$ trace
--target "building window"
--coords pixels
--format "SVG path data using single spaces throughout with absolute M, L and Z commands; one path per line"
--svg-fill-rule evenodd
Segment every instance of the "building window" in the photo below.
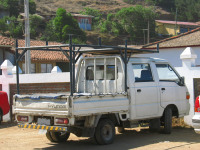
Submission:
M 89 24 L 89 20 L 87 19 L 81 19 L 81 24 Z
M 31 64 L 31 73 L 36 73 L 36 64 Z M 23 63 L 22 66 L 22 73 L 25 74 L 25 63 Z
M 51 64 L 41 64 L 41 73 L 51 73 L 51 71 L 53 67 L 53 65 Z

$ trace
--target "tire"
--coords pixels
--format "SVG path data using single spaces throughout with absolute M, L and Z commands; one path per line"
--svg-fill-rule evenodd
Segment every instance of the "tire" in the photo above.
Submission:
M 112 121 L 108 119 L 104 119 L 100 120 L 96 128 L 95 133 L 95 138 L 96 142 L 100 145 L 105 145 L 110 144 L 114 141 L 115 133 L 115 127 Z
M 52 139 L 51 134 L 50 132 L 52 131 L 47 131 L 46 135 L 47 139 L 51 142 L 56 142 Z
M 152 132 L 159 132 L 160 130 L 160 118 L 158 118 L 150 120 L 149 126 L 149 130 Z
M 124 133 L 125 131 L 124 127 L 118 127 L 117 130 L 119 133 Z
M 166 108 L 164 114 L 164 133 L 167 134 L 171 134 L 172 126 L 172 109 L 170 108 Z
M 70 133 L 68 132 L 61 132 L 49 131 L 46 133 L 46 137 L 52 142 L 57 142 L 58 143 L 67 141 L 68 137 L 69 139 Z

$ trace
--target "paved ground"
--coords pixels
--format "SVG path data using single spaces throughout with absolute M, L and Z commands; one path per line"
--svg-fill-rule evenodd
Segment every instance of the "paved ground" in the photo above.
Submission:
M 3 123 L 0 127 L 0 150 L 7 150 L 14 149 L 12 150 L 24 149 L 28 150 L 29 149 L 34 149 L 39 150 L 37 149 L 62 150 L 92 150 L 127 150 L 131 149 L 142 150 L 184 150 L 184 149 L 199 150 L 200 148 L 200 135 L 196 134 L 191 128 L 181 128 L 179 127 L 173 128 L 173 131 L 171 135 L 162 134 L 158 133 L 150 133 L 148 129 L 143 129 L 137 128 L 129 130 L 122 134 L 117 133 L 113 144 L 104 146 L 97 145 L 93 139 L 83 138 L 77 138 L 75 135 L 71 134 L 69 139 L 67 142 L 59 144 L 55 143 L 52 143 L 47 140 L 45 135 L 38 134 L 38 130 L 28 129 L 20 129 L 14 124 L 7 124 Z

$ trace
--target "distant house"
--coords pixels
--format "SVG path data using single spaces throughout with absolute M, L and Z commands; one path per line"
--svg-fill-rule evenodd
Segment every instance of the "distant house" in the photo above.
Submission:
M 84 30 L 88 30 L 88 31 L 92 30 L 92 20 L 93 16 L 89 15 L 76 14 L 72 14 L 72 15 L 78 22 L 80 28 Z
M 156 26 L 156 32 L 160 35 L 175 35 L 187 32 L 192 30 L 200 26 L 200 24 L 192 22 L 184 22 L 176 21 L 178 22 L 174 21 L 160 20 L 155 20 Z
M 58 66 L 63 72 L 69 72 L 69 61 L 66 57 L 62 52 L 44 51 L 37 51 L 33 50 L 35 51 L 31 51 L 31 73 L 50 73 L 54 66 Z M 45 46 L 46 44 L 46 42 L 45 41 L 41 41 L 31 40 L 30 46 Z M 23 74 L 25 71 L 25 61 L 23 58 L 22 61 L 19 62 L 19 65 L 22 70 Z M 19 44 L 18 47 L 24 47 L 25 45 L 25 40 L 18 40 Z M 47 43 L 50 45 L 59 45 L 62 43 L 52 42 Z
M 33 50 L 35 51 L 31 51 L 31 73 L 50 73 L 53 67 L 58 65 L 63 72 L 68 72 L 69 70 L 69 61 L 66 57 L 62 52 L 42 51 L 37 51 Z M 0 37 L 0 65 L 2 64 L 4 60 L 8 59 L 11 63 L 15 65 L 15 41 L 16 40 L 1 36 Z M 45 41 L 41 41 L 31 40 L 31 46 L 45 46 L 46 44 L 46 42 Z M 23 57 L 22 59 L 19 63 L 20 68 L 21 68 L 24 74 L 25 71 L 25 61 Z M 20 47 L 24 47 L 25 45 L 25 40 L 19 40 L 18 46 Z M 62 43 L 53 42 L 49 42 L 49 45 L 59 45 Z M 21 53 L 21 51 L 18 52 Z M 0 73 L 1 75 L 1 71 Z

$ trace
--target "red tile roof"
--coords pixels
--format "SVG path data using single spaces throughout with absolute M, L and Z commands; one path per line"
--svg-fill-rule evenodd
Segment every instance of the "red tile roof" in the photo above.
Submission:
M 3 37 L 5 36 L 0 35 L 0 47 L 10 47 L 14 46 L 14 42 L 13 39 L 7 37 Z
M 156 20 L 156 22 L 167 24 L 176 24 L 180 25 L 193 26 L 199 26 L 199 24 L 192 22 L 186 22 L 176 21 L 178 22 L 174 21 L 160 20 Z
M 57 62 L 68 61 L 68 60 L 65 55 L 61 52 L 45 51 L 37 51 L 33 50 L 35 51 L 31 51 L 31 58 L 32 60 L 47 61 L 55 61 Z M 0 35 L 0 47 L 8 47 L 12 48 L 11 50 L 14 54 L 15 50 L 15 39 L 10 38 Z M 45 46 L 46 44 L 46 42 L 44 41 L 31 40 L 30 46 Z M 25 40 L 18 40 L 18 47 L 25 47 Z M 61 45 L 61 43 L 55 42 L 50 42 L 47 44 L 52 45 Z M 19 52 L 21 52 L 20 50 Z
M 50 61 L 68 61 L 68 60 L 65 55 L 61 52 L 45 51 L 40 51 L 32 50 L 31 53 L 31 59 L 34 60 Z M 44 41 L 31 40 L 30 46 L 45 46 L 46 44 L 46 42 Z M 18 40 L 18 47 L 25 47 L 25 40 Z M 48 45 L 61 45 L 61 43 L 55 42 L 48 42 Z
M 166 48 L 172 48 L 189 47 L 200 46 L 200 27 L 198 28 L 197 28 L 188 32 L 175 36 L 168 38 L 166 38 L 166 39 L 151 43 L 143 46 L 143 48 L 150 49 L 156 49 L 158 43 L 161 49 Z

